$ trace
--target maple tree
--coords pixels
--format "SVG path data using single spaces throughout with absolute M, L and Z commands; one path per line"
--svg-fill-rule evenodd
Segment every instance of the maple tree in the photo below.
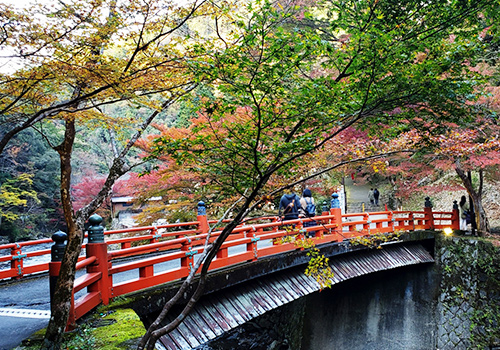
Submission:
M 84 222 L 104 202 L 118 178 L 143 162 L 131 156 L 132 146 L 155 118 L 181 96 L 196 86 L 183 62 L 192 55 L 190 37 L 196 38 L 196 31 L 188 27 L 188 21 L 216 8 L 202 1 L 190 3 L 183 7 L 162 1 L 151 0 L 145 1 L 131 0 L 120 2 L 112 0 L 92 1 L 61 1 L 57 3 L 39 4 L 20 10 L 0 3 L 0 16 L 2 23 L 2 49 L 20 65 L 0 75 L 0 121 L 2 128 L 0 135 L 0 152 L 4 151 L 14 136 L 28 128 L 34 129 L 59 154 L 61 203 L 67 228 L 68 240 L 52 302 L 52 315 L 45 337 L 45 348 L 59 348 L 68 317 L 77 259 L 81 249 Z M 73 151 L 82 131 L 102 127 L 108 131 L 110 142 L 108 149 L 111 159 L 104 182 L 90 202 L 77 210 L 73 206 L 71 192 Z M 136 114 L 126 115 L 114 113 L 113 105 L 135 107 Z
M 500 163 L 500 131 L 495 113 L 494 101 L 490 100 L 494 95 L 489 98 L 484 98 L 480 100 L 481 109 L 477 112 L 475 120 L 462 126 L 450 123 L 448 132 L 436 135 L 432 133 L 433 126 L 429 124 L 429 131 L 416 133 L 415 153 L 412 157 L 395 160 L 385 169 L 384 173 L 396 179 L 399 195 L 404 197 L 410 195 L 416 188 L 425 193 L 433 193 L 445 190 L 453 190 L 465 188 L 472 200 L 478 232 L 482 235 L 490 232 L 490 225 L 482 201 L 485 173 L 496 169 Z M 458 176 L 459 182 L 452 177 L 447 180 L 442 180 L 450 171 Z M 468 176 L 471 171 L 477 173 L 477 177 Z
M 198 113 L 185 128 L 165 128 L 160 136 L 148 145 L 151 155 L 162 159 L 169 166 L 175 164 L 202 181 L 205 186 L 227 198 L 239 198 L 225 213 L 232 213 L 231 220 L 212 244 L 207 244 L 191 274 L 185 281 L 175 297 L 168 302 L 138 347 L 152 349 L 157 339 L 177 326 L 201 296 L 208 268 L 219 247 L 231 231 L 245 216 L 269 197 L 268 185 L 271 181 L 284 183 L 276 192 L 294 185 L 286 182 L 300 173 L 299 168 L 308 167 L 310 155 L 327 147 L 330 142 L 343 145 L 341 135 L 357 130 L 376 134 L 388 145 L 390 140 L 409 128 L 402 128 L 401 121 L 418 116 L 423 123 L 414 123 L 421 131 L 432 121 L 442 133 L 448 131 L 450 122 L 463 123 L 471 120 L 466 97 L 474 93 L 474 77 L 471 71 L 462 69 L 464 61 L 473 59 L 479 48 L 469 39 L 481 29 L 479 11 L 487 12 L 498 6 L 498 2 L 441 3 L 429 2 L 426 6 L 410 1 L 391 2 L 355 1 L 324 3 L 318 11 L 330 15 L 314 17 L 315 12 L 263 1 L 250 4 L 245 14 L 235 14 L 229 30 L 219 33 L 219 43 L 199 47 L 204 60 L 191 60 L 189 65 L 201 83 L 214 86 L 216 99 L 202 99 Z M 183 311 L 170 323 L 161 328 L 161 322 L 177 299 L 192 282 L 193 273 L 201 266 L 201 272 L 196 290 Z M 324 172 L 354 160 L 353 149 L 347 146 L 345 153 L 351 153 L 346 161 L 323 167 Z M 381 158 L 368 147 L 362 160 Z M 454 40 L 449 40 L 450 32 L 456 32 Z

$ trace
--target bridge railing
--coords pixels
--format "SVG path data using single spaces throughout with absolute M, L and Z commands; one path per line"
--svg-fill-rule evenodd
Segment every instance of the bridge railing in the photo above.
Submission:
M 391 232 L 394 226 L 401 230 L 440 229 L 453 226 L 452 212 L 433 212 L 431 208 L 426 211 L 406 211 L 378 212 L 351 214 L 343 214 L 342 231 L 376 230 L 380 232 Z M 125 257 L 129 254 L 144 254 L 166 250 L 163 246 L 153 246 L 158 242 L 186 236 L 190 236 L 207 230 L 208 225 L 215 224 L 217 220 L 205 220 L 202 216 L 202 221 L 179 223 L 105 231 L 104 235 L 109 238 L 105 241 L 110 250 L 122 250 L 133 246 L 150 245 L 149 249 L 135 249 L 119 256 Z M 51 251 L 49 245 L 54 242 L 51 238 L 0 245 L 0 252 L 5 252 L 0 258 L 0 263 L 9 267 L 0 269 L 0 280 L 15 278 L 19 279 L 26 275 L 47 272 L 49 264 Z M 249 218 L 241 226 L 248 226 L 254 221 L 269 221 L 269 224 L 260 229 L 269 229 L 279 225 L 279 217 Z M 82 256 L 78 259 L 82 261 L 85 257 L 86 242 L 82 246 Z M 167 244 L 168 249 L 174 249 Z M 386 215 L 385 219 L 379 217 Z M 375 228 L 369 228 L 376 224 Z M 458 216 L 456 220 L 458 226 Z
M 101 226 L 102 241 L 96 242 L 91 239 L 83 245 L 84 253 L 79 259 L 78 268 L 87 270 L 85 274 L 75 280 L 74 294 L 84 290 L 83 297 L 72 301 L 71 324 L 87 312 L 101 303 L 107 304 L 112 298 L 163 283 L 186 277 L 203 248 L 210 224 L 215 224 L 216 220 L 207 220 L 204 206 L 200 206 L 196 221 L 119 230 L 104 231 Z M 223 244 L 211 265 L 211 270 L 258 259 L 267 256 L 301 248 L 293 242 L 293 237 L 314 236 L 316 244 L 340 241 L 354 237 L 387 232 L 450 228 L 459 230 L 458 208 L 454 208 L 452 212 L 433 212 L 431 206 L 426 206 L 423 211 L 385 211 L 366 213 L 342 214 L 338 204 L 332 200 L 332 208 L 313 218 L 300 219 L 283 222 L 277 217 L 258 218 L 259 222 L 269 222 L 252 224 L 253 219 L 248 219 L 233 230 L 232 234 Z M 0 249 L 10 250 L 10 254 L 0 257 L 0 262 L 10 262 L 10 268 L 0 271 L 0 279 L 15 277 L 19 278 L 25 275 L 49 270 L 52 284 L 58 275 L 60 260 L 25 266 L 22 260 L 37 256 L 50 256 L 52 249 L 43 249 L 23 253 L 22 248 L 48 244 L 53 240 L 43 239 L 41 240 L 1 245 Z M 124 262 L 121 258 L 144 255 L 158 251 L 155 256 L 146 256 L 134 261 Z M 222 232 L 215 230 L 209 238 L 212 242 Z M 315 221 L 315 226 L 303 225 L 308 221 Z M 134 270 L 135 277 L 124 276 Z M 92 225 L 88 231 L 90 235 L 94 230 Z
M 8 268 L 0 268 L 0 280 L 12 278 L 20 279 L 24 276 L 40 273 L 48 272 L 51 255 L 50 245 L 54 242 L 51 238 L 21 242 L 0 245 L 0 260 L 0 264 L 9 264 Z M 200 222 L 194 221 L 191 222 L 167 224 L 154 226 L 138 227 L 116 230 L 105 231 L 104 235 L 108 237 L 107 243 L 111 249 L 121 249 L 129 247 L 135 244 L 151 244 L 170 237 L 174 235 L 191 235 L 201 231 Z M 82 246 L 82 254 L 79 258 L 79 261 L 83 260 L 85 256 L 86 242 Z M 175 230 L 172 232 L 164 232 L 168 230 Z M 86 239 L 89 235 L 85 234 Z
M 135 241 L 135 237 L 91 243 L 87 244 L 86 273 L 75 281 L 75 292 L 87 288 L 87 293 L 72 302 L 72 311 L 69 322 L 70 325 L 87 312 L 101 303 L 106 304 L 115 297 L 187 277 L 197 258 L 202 251 L 206 240 L 213 241 L 222 231 L 215 231 L 208 237 L 208 222 L 205 215 L 198 215 L 199 230 L 189 230 L 165 233 L 161 236 L 167 240 L 134 247 L 123 244 Z M 274 217 L 267 223 L 252 224 L 248 222 L 237 227 L 222 245 L 210 266 L 210 270 L 217 269 L 255 260 L 270 255 L 302 249 L 301 245 L 294 244 L 296 240 L 312 235 L 317 245 L 332 242 L 338 242 L 355 237 L 387 232 L 450 228 L 458 230 L 458 209 L 448 212 L 433 212 L 429 206 L 422 211 L 385 211 L 342 215 L 338 206 L 313 218 L 290 220 L 283 222 Z M 154 251 L 161 252 L 161 255 L 147 256 L 137 260 L 125 262 L 116 259 L 149 253 Z M 121 249 L 108 251 L 110 241 L 121 245 Z M 303 225 L 309 221 L 315 221 L 314 226 Z M 125 275 L 134 270 L 134 276 Z

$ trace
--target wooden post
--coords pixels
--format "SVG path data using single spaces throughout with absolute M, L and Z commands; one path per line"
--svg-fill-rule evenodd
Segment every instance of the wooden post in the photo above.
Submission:
M 434 228 L 434 222 L 432 210 L 432 204 L 429 197 L 425 197 L 424 212 L 424 225 L 425 229 L 433 230 Z
M 395 225 L 394 222 L 394 220 L 395 222 L 393 213 L 392 211 L 388 213 L 388 224 L 389 232 L 394 232 Z
M 21 279 L 23 275 L 23 259 L 27 256 L 26 254 L 22 254 L 22 248 L 18 243 L 14 243 L 17 245 L 15 247 L 11 249 L 12 260 L 11 261 L 11 269 L 16 270 L 17 274 L 16 279 Z
M 365 221 L 365 223 L 363 225 L 363 230 L 362 235 L 365 235 L 370 234 L 370 228 L 371 222 L 370 217 L 368 213 L 364 213 L 363 216 L 363 221 Z
M 52 308 L 52 301 L 56 286 L 61 266 L 61 262 L 65 251 L 66 245 L 64 242 L 67 240 L 67 233 L 60 231 L 58 231 L 52 235 L 52 239 L 55 243 L 51 246 L 51 260 L 49 263 L 49 291 L 51 303 L 51 310 Z M 72 294 L 71 303 L 71 308 L 69 317 L 68 324 L 74 324 L 74 299 Z
M 331 206 L 330 213 L 333 217 L 332 219 L 332 223 L 336 225 L 336 226 L 335 230 L 337 234 L 341 234 L 342 232 L 342 214 L 340 206 L 339 195 L 336 193 L 334 193 L 330 196 L 332 197 L 331 202 Z
M 454 201 L 453 202 L 453 207 L 451 221 L 452 222 L 451 227 L 453 230 L 457 230 L 457 232 L 460 228 L 460 219 L 459 208 L 456 200 Z
M 110 262 L 108 260 L 107 246 L 104 240 L 104 228 L 101 224 L 103 219 L 99 215 L 95 214 L 89 218 L 90 226 L 88 230 L 88 243 L 86 246 L 86 258 L 95 256 L 97 261 L 93 264 L 87 267 L 87 273 L 92 273 L 101 272 L 101 277 L 98 282 L 88 286 L 88 292 L 101 292 L 101 299 L 104 305 L 108 305 L 111 297 L 111 288 L 112 282 L 109 273 Z
M 159 242 L 159 238 L 162 236 L 159 234 L 158 235 L 158 230 L 156 226 L 155 225 L 151 231 L 152 238 L 150 240 L 150 244 L 157 243 Z
M 252 231 L 247 231 L 245 235 L 246 237 L 251 239 L 251 241 L 250 242 L 246 244 L 246 250 L 253 253 L 253 257 L 250 261 L 254 261 L 258 259 L 258 242 L 260 239 L 259 235 L 263 234 L 262 233 L 262 228 L 258 228 L 257 231 L 253 225 L 252 227 Z M 226 250 L 226 257 L 227 255 L 227 248 Z
M 54 243 L 51 248 L 51 260 L 49 263 L 49 291 L 51 299 L 55 290 L 55 286 L 57 282 L 58 277 L 62 260 L 66 246 L 65 242 L 67 239 L 67 233 L 60 231 L 58 231 L 52 235 L 52 239 Z
M 197 222 L 198 220 L 199 224 L 200 233 L 208 233 L 209 231 L 209 227 L 206 212 L 206 207 L 204 202 L 200 201 L 198 204 Z

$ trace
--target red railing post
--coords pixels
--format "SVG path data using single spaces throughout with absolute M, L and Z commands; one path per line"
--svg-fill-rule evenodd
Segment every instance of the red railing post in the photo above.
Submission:
M 206 213 L 206 207 L 204 201 L 199 201 L 198 205 L 197 222 L 198 220 L 199 224 L 200 233 L 208 233 L 209 231 L 209 226 Z
M 341 234 L 342 230 L 342 214 L 340 206 L 339 195 L 336 193 L 334 193 L 330 196 L 332 197 L 331 202 L 331 206 L 330 213 L 333 217 L 332 219 L 332 223 L 336 225 L 335 229 L 336 233 Z
M 190 237 L 186 237 L 186 240 L 182 243 L 181 250 L 181 251 L 185 252 L 185 257 L 184 255 L 181 259 L 181 267 L 191 269 L 193 265 L 193 255 L 196 253 L 192 251 L 192 242 Z
M 252 226 L 252 231 L 247 231 L 245 235 L 247 238 L 251 238 L 251 242 L 246 244 L 246 250 L 253 253 L 253 257 L 254 258 L 249 261 L 253 261 L 257 260 L 258 256 L 258 248 L 257 244 L 260 239 L 259 235 L 262 234 L 262 228 L 260 228 L 256 230 L 254 226 Z
M 111 278 L 109 275 L 109 263 L 108 258 L 107 245 L 104 240 L 104 228 L 101 224 L 103 219 L 98 215 L 94 214 L 89 219 L 90 226 L 88 230 L 88 243 L 86 246 L 86 257 L 88 258 L 94 256 L 96 257 L 96 263 L 87 266 L 87 273 L 101 273 L 101 277 L 98 282 L 88 286 L 88 292 L 100 292 L 103 304 L 108 305 L 111 297 Z
M 26 256 L 26 254 L 22 254 L 22 250 L 21 246 L 17 243 L 15 243 L 16 245 L 15 247 L 11 249 L 12 260 L 11 261 L 11 269 L 16 270 L 17 274 L 16 279 L 18 279 L 22 278 L 23 274 L 23 260 Z
M 152 238 L 150 240 L 150 244 L 156 243 L 159 242 L 159 239 L 161 235 L 158 234 L 158 231 L 155 225 L 151 231 Z
M 434 228 L 434 222 L 432 210 L 432 204 L 429 197 L 425 197 L 424 210 L 424 225 L 425 229 L 433 230 Z
M 456 200 L 454 200 L 453 203 L 453 207 L 451 219 L 451 228 L 454 230 L 459 230 L 460 228 L 460 223 L 459 208 Z
M 394 232 L 395 225 L 394 224 L 395 220 L 394 219 L 394 215 L 392 211 L 388 213 L 388 224 L 389 232 Z
M 365 221 L 365 223 L 363 225 L 363 234 L 370 234 L 370 228 L 371 222 L 370 217 L 368 213 L 364 213 L 363 216 L 363 221 Z

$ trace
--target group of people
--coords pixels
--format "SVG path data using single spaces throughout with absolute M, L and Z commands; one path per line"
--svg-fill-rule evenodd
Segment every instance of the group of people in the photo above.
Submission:
M 310 189 L 307 188 L 303 190 L 302 197 L 299 197 L 296 193 L 285 194 L 281 197 L 279 205 L 279 216 L 283 215 L 283 220 L 294 220 L 300 218 L 305 218 L 314 217 L 316 214 L 316 207 L 315 202 Z M 303 225 L 306 227 L 316 226 L 316 222 L 313 220 L 309 221 L 305 221 Z M 310 236 L 314 236 L 314 232 L 309 231 L 308 234 Z

